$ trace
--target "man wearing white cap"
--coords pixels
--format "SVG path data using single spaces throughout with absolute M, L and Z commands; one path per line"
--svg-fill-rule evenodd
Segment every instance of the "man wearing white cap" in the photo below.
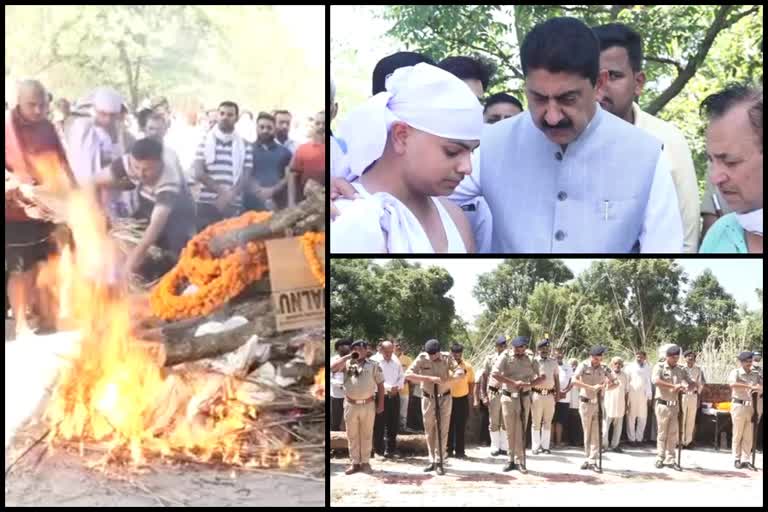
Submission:
M 79 104 L 80 115 L 74 116 L 64 127 L 65 140 L 64 144 L 69 161 L 78 184 L 83 185 L 92 180 L 96 174 L 126 152 L 132 141 L 127 138 L 120 124 L 121 114 L 124 110 L 123 97 L 114 89 L 107 87 L 98 87 Z M 113 214 L 124 215 L 120 203 L 125 201 L 118 199 L 119 193 L 111 193 L 109 199 L 105 196 L 103 200 L 108 204 Z
M 341 200 L 336 203 L 341 214 L 331 223 L 331 252 L 428 253 L 452 252 L 459 253 L 474 252 L 474 243 L 468 222 L 458 207 L 441 197 L 450 194 L 466 175 L 471 173 L 470 152 L 478 146 L 483 124 L 482 107 L 469 88 L 459 79 L 447 72 L 425 63 L 397 69 L 387 81 L 387 90 L 372 97 L 348 116 L 340 130 L 342 138 L 347 142 L 347 163 L 354 188 L 362 200 Z

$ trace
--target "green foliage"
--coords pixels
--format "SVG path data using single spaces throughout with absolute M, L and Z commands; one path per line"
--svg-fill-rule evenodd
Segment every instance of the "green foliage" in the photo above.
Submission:
M 347 336 L 375 341 L 383 337 L 402 339 L 407 352 L 416 353 L 427 339 L 437 338 L 447 346 L 454 341 L 453 329 L 465 329 L 467 324 L 455 323 L 455 310 L 453 300 L 444 296 L 453 287 L 453 280 L 448 272 L 438 267 L 422 268 L 418 265 L 395 259 L 383 265 L 379 265 L 370 260 L 345 260 L 333 259 L 331 263 L 331 338 Z M 458 333 L 457 340 L 465 340 L 467 331 Z
M 478 281 L 473 290 L 473 294 L 478 301 L 486 306 L 491 314 L 497 313 L 508 307 L 525 307 L 529 296 L 539 282 L 551 282 L 555 284 L 559 284 L 573 278 L 573 274 L 562 261 L 550 259 L 507 259 L 493 271 L 479 276 Z
M 269 110 L 278 106 L 315 111 L 322 108 L 324 75 L 322 63 L 309 62 L 301 49 L 295 47 L 289 30 L 271 6 L 121 5 L 90 6 L 6 6 L 6 80 L 33 77 L 40 79 L 57 97 L 78 98 L 97 85 L 111 85 L 124 94 L 131 108 L 136 109 L 141 100 L 159 95 L 167 96 L 173 105 L 214 106 L 225 99 L 239 101 L 251 109 Z

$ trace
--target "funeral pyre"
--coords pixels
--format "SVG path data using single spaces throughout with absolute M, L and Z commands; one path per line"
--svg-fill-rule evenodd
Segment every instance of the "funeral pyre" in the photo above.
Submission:
M 38 285 L 57 299 L 60 327 L 80 332 L 79 349 L 62 368 L 44 415 L 51 431 L 47 437 L 48 449 L 75 448 L 82 454 L 97 452 L 97 464 L 122 463 L 137 467 L 154 460 L 187 461 L 255 468 L 313 465 L 321 470 L 324 457 L 324 328 L 277 333 L 266 281 L 268 268 L 262 245 L 265 238 L 305 233 L 307 259 L 296 264 L 313 266 L 313 274 L 323 270 L 313 247 L 323 241 L 322 225 L 323 213 L 322 187 L 307 192 L 308 199 L 286 212 L 239 223 L 237 233 L 215 233 L 223 244 L 213 250 L 186 247 L 208 261 L 208 267 L 193 266 L 197 274 L 180 277 L 174 268 L 171 283 L 160 281 L 154 291 L 139 295 L 129 292 L 128 276 L 121 274 L 121 253 L 93 194 L 86 190 L 54 190 L 56 199 L 42 200 L 49 191 L 42 187 L 25 196 L 56 206 L 40 210 L 57 213 L 48 217 L 67 222 L 72 237 L 41 271 Z M 182 298 L 181 288 L 218 289 L 188 315 L 170 314 L 156 303 L 158 286 Z M 217 263 L 225 260 L 236 268 Z M 225 274 L 233 283 L 224 283 Z

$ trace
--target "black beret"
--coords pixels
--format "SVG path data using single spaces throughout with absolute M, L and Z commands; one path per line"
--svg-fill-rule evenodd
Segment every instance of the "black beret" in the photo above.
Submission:
M 599 346 L 594 346 L 590 351 L 590 355 L 593 356 L 600 356 L 605 352 L 606 348 L 603 346 L 597 345 Z
M 527 346 L 529 342 L 528 338 L 527 338 L 523 336 L 519 336 L 515 338 L 514 338 L 512 342 L 512 346 L 514 347 L 518 347 Z
M 541 340 L 537 345 L 537 348 L 542 348 L 547 346 L 550 344 L 550 340 L 546 339 L 543 339 L 545 340 Z
M 505 345 L 507 342 L 506 338 L 504 335 L 500 335 L 496 340 L 496 345 Z
M 463 346 L 459 344 L 454 344 L 451 348 L 451 352 L 454 353 L 463 353 Z
M 362 346 L 367 347 L 368 344 L 367 341 L 360 339 L 358 339 L 351 343 L 351 347 L 353 348 L 357 346 Z
M 684 352 L 684 356 L 686 357 L 691 354 L 695 355 L 695 352 L 693 350 L 689 349 Z
M 339 347 L 346 345 L 351 345 L 352 341 L 348 338 L 341 338 L 336 341 L 334 345 L 334 349 L 338 350 Z
M 439 341 L 435 339 L 430 339 L 432 340 L 428 340 L 425 344 L 425 351 L 429 354 L 434 354 L 440 351 L 440 348 Z
M 745 351 L 739 354 L 738 358 L 740 361 L 744 361 L 751 360 L 753 357 L 753 352 Z
M 681 351 L 680 347 L 676 345 L 673 345 L 666 349 L 666 356 L 670 356 L 679 355 Z

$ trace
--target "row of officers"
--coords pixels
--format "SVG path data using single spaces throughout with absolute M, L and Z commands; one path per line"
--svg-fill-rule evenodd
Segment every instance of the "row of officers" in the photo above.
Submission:
M 516 336 L 511 343 L 511 349 L 499 350 L 486 363 L 491 375 L 485 380 L 491 431 L 503 433 L 499 426 L 505 428 L 509 459 L 503 470 L 527 473 L 525 451 L 525 427 L 531 414 L 540 445 L 549 446 L 541 441 L 541 434 L 548 436 L 550 430 L 540 430 L 542 424 L 551 424 L 557 397 L 561 390 L 558 380 L 557 361 L 548 357 L 550 340 L 543 340 L 537 344 L 540 356 L 535 358 L 525 353 L 530 339 Z M 344 415 L 351 466 L 344 473 L 371 472 L 370 459 L 375 415 L 384 411 L 384 377 L 380 364 L 367 358 L 368 349 L 366 340 L 352 342 L 352 351 L 331 364 L 331 372 L 344 372 Z M 452 408 L 451 385 L 465 377 L 465 372 L 448 352 L 440 352 L 440 343 L 435 339 L 425 342 L 424 351 L 419 354 L 405 372 L 405 380 L 420 384 L 423 397 L 421 404 L 426 440 L 430 462 L 424 471 L 444 474 L 443 462 L 448 442 L 448 426 Z M 653 367 L 651 381 L 655 385 L 654 408 L 658 432 L 655 467 L 660 468 L 667 466 L 681 471 L 679 450 L 675 459 L 675 448 L 682 444 L 679 427 L 684 416 L 684 397 L 701 391 L 702 381 L 678 364 L 682 349 L 676 345 L 669 345 L 664 359 Z M 572 379 L 573 385 L 579 389 L 579 412 L 583 433 L 585 458 L 580 469 L 602 472 L 601 449 L 604 392 L 619 385 L 618 374 L 602 363 L 605 347 L 595 346 L 590 351 L 590 357 L 578 365 Z M 754 469 L 755 428 L 762 412 L 762 371 L 753 365 L 753 352 L 743 352 L 738 355 L 739 366 L 730 372 L 727 380 L 731 389 L 732 451 L 736 469 Z M 502 335 L 497 341 L 497 347 L 507 344 Z

